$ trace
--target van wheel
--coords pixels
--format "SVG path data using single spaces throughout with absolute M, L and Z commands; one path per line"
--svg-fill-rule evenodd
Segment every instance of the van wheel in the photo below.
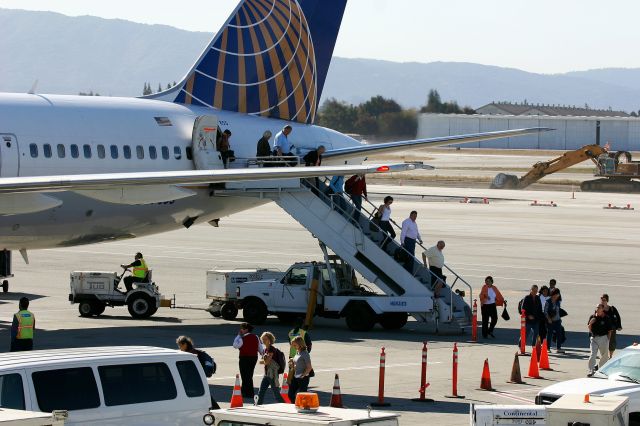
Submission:
M 133 318 L 140 319 L 147 318 L 153 314 L 154 303 L 150 297 L 145 294 L 140 294 L 138 295 L 133 295 L 130 299 L 128 303 L 128 310 L 130 314 Z
M 238 312 L 238 310 L 235 304 L 230 302 L 228 302 L 223 304 L 220 310 L 220 315 L 223 319 L 228 320 L 232 320 L 236 319 Z
M 408 319 L 408 314 L 400 312 L 391 312 L 382 314 L 379 321 L 381 325 L 384 329 L 390 330 L 401 329 L 407 323 Z
M 3 280 L 2 283 L 2 289 L 4 293 L 7 293 L 9 288 L 9 284 L 8 280 Z
M 246 322 L 256 325 L 260 325 L 264 323 L 266 319 L 268 314 L 266 305 L 260 300 L 256 298 L 251 298 L 244 302 L 243 309 L 243 317 Z
M 100 302 L 94 302 L 93 306 L 92 307 L 93 315 L 99 316 L 100 315 L 103 313 L 104 313 L 106 306 L 104 303 Z
M 349 310 L 346 315 L 346 323 L 349 329 L 353 331 L 369 331 L 375 326 L 376 319 L 370 308 L 368 306 L 361 304 L 354 304 Z
M 80 316 L 85 317 L 91 317 L 93 314 L 93 307 L 91 302 L 87 301 L 84 301 L 79 304 L 78 308 Z

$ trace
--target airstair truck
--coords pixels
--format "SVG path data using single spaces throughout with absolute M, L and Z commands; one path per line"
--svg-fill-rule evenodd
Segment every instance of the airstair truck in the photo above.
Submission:
M 229 279 L 229 271 L 208 271 L 208 283 L 225 282 L 225 286 L 220 285 L 208 288 L 208 296 L 216 299 L 215 306 L 210 306 L 210 311 L 218 311 L 225 315 L 232 309 L 229 304 L 243 310 L 243 319 L 253 324 L 263 324 L 269 314 L 276 315 L 282 322 L 290 322 L 296 317 L 311 316 L 315 315 L 328 318 L 345 318 L 347 326 L 353 331 L 368 331 L 378 322 L 384 329 L 400 329 L 407 323 L 409 312 L 423 312 L 433 309 L 433 300 L 429 297 L 390 296 L 377 293 L 365 286 L 358 284 L 353 268 L 336 255 L 327 255 L 329 262 L 301 262 L 295 263 L 282 275 L 261 280 L 232 283 Z M 255 270 L 253 274 L 260 274 L 262 270 Z

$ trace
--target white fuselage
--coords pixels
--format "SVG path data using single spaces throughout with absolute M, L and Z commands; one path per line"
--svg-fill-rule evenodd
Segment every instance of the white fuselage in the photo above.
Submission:
M 330 129 L 231 112 L 148 99 L 15 94 L 0 94 L 0 177 L 159 171 L 193 170 L 195 166 L 190 153 L 194 123 L 197 117 L 216 115 L 221 130 L 232 130 L 231 147 L 238 159 L 256 157 L 256 144 L 266 129 L 275 135 L 288 123 L 294 128 L 288 139 L 295 147 L 294 153 L 302 154 L 321 145 L 333 149 L 358 145 L 354 139 Z M 51 195 L 62 201 L 62 205 L 34 213 L 0 215 L 0 249 L 28 249 L 67 246 L 134 237 L 173 230 L 181 227 L 185 219 L 196 218 L 198 223 L 226 216 L 266 202 L 255 198 L 210 196 L 209 187 L 188 187 L 197 192 L 196 196 L 168 202 L 134 205 L 109 203 L 72 192 L 57 192 Z

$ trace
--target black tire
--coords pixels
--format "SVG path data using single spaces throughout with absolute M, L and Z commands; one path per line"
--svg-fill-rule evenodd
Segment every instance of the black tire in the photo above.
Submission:
M 267 317 L 268 312 L 265 304 L 259 299 L 255 298 L 251 298 L 244 302 L 243 307 L 243 317 L 245 321 L 251 324 L 256 325 L 260 325 L 264 323 Z
M 138 319 L 142 319 L 150 317 L 154 312 L 155 306 L 155 302 L 148 295 L 144 294 L 133 294 L 127 303 L 129 312 L 132 317 Z
M 232 320 L 236 319 L 238 314 L 238 309 L 235 304 L 236 303 L 228 302 L 223 304 L 220 310 L 220 315 L 223 319 L 231 321 Z
M 7 293 L 9 289 L 9 284 L 8 280 L 3 280 L 2 285 L 2 289 L 4 293 Z
M 208 309 L 206 310 L 214 317 L 221 317 L 221 307 L 218 302 L 211 302 Z
M 380 319 L 380 323 L 383 328 L 389 330 L 395 330 L 400 329 L 406 325 L 408 318 L 408 314 L 401 312 L 393 312 L 391 313 L 385 313 L 381 315 Z
M 376 320 L 375 315 L 368 306 L 361 304 L 356 304 L 351 306 L 346 314 L 346 323 L 349 329 L 353 331 L 370 331 L 374 327 Z
M 81 302 L 80 302 L 78 307 L 79 313 L 81 317 L 90 317 L 92 316 L 94 311 L 93 304 L 92 302 L 88 301 L 83 301 Z
M 105 312 L 106 306 L 103 302 L 94 302 L 93 307 L 93 315 L 98 316 Z

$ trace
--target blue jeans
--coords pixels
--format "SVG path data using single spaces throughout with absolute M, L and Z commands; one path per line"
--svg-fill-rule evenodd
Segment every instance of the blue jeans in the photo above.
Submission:
M 280 403 L 284 403 L 284 399 L 282 397 L 280 393 L 280 389 L 275 386 L 275 381 L 271 378 L 264 376 L 261 382 L 259 390 L 258 397 L 257 405 L 262 405 L 264 401 L 264 397 L 266 392 L 269 387 L 271 387 L 275 400 Z
M 547 343 L 549 350 L 551 347 L 551 343 L 552 337 L 555 333 L 556 341 L 556 349 L 560 351 L 564 338 L 563 334 L 562 321 L 558 320 L 551 323 L 547 323 Z
M 526 333 L 527 337 L 526 340 L 529 340 L 529 336 L 531 336 L 531 345 L 534 346 L 536 345 L 538 336 L 539 334 L 539 324 L 538 320 L 526 320 Z M 539 358 L 539 353 L 538 356 Z

